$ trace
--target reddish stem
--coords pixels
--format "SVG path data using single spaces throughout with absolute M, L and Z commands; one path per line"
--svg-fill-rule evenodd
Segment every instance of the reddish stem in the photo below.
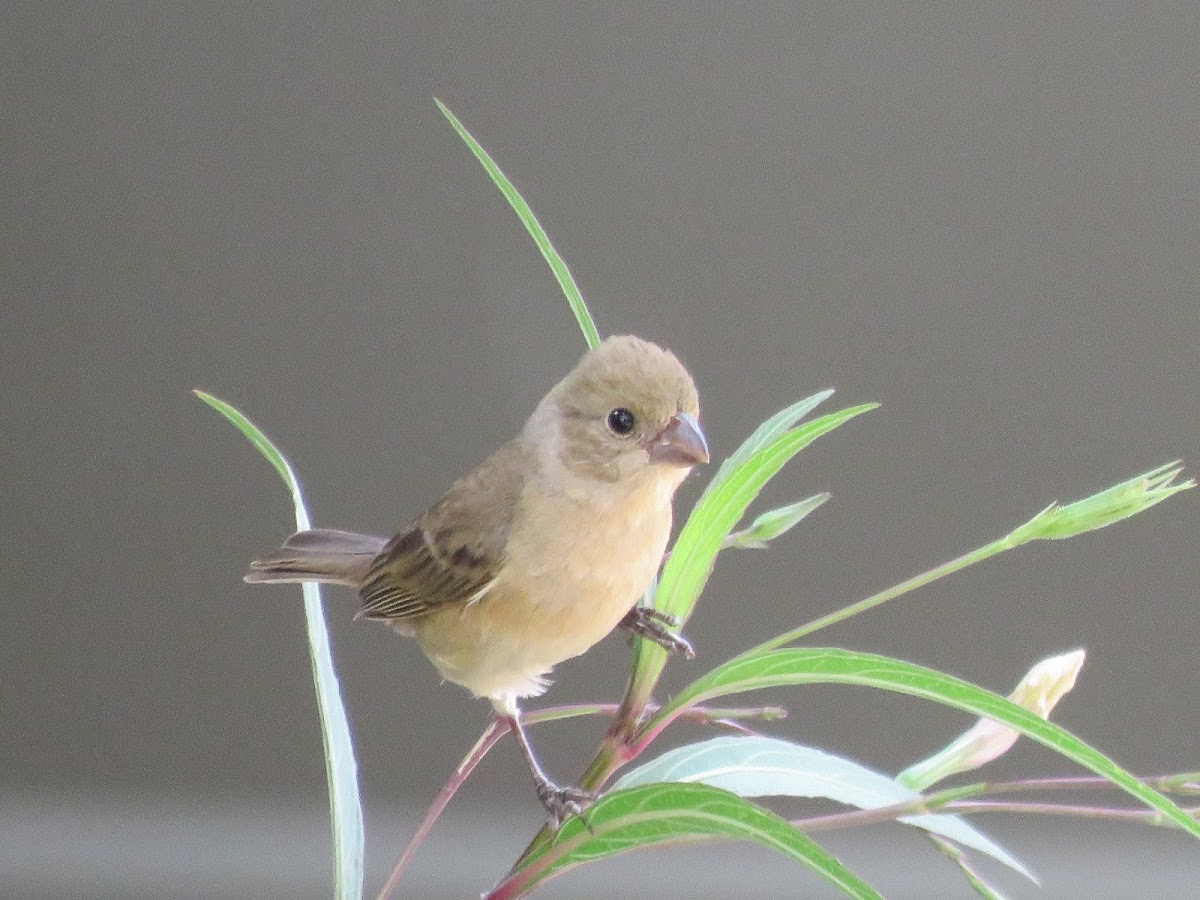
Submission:
M 984 812 L 1003 812 L 1023 814 L 1055 815 L 1115 821 L 1124 821 L 1156 825 L 1173 825 L 1158 810 L 1098 807 L 1079 805 L 1044 803 L 1028 803 L 993 801 L 973 801 L 966 800 L 950 802 L 943 810 L 968 814 Z M 1200 813 L 1200 808 L 1185 808 L 1186 812 L 1194 816 Z
M 377 900 L 387 900 L 401 879 L 408 863 L 454 795 L 494 745 L 509 729 L 508 723 L 494 716 L 479 739 L 452 774 L 431 804 L 417 830 L 393 869 L 387 881 L 377 896 Z

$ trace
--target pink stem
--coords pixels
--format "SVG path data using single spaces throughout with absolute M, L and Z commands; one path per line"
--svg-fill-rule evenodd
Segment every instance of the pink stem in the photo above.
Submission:
M 946 805 L 943 809 L 968 814 L 983 812 L 1003 812 L 1025 814 L 1055 815 L 1116 821 L 1125 821 L 1159 825 L 1168 824 L 1166 818 L 1156 810 L 1146 810 L 1046 803 L 1022 803 L 991 801 L 955 801 Z M 1198 809 L 1185 809 L 1190 815 L 1197 815 Z
M 387 881 L 377 896 L 377 900 L 387 900 L 400 881 L 409 862 L 457 791 L 498 740 L 509 730 L 509 726 L 499 718 L 493 717 L 487 728 L 450 777 L 429 807 L 419 827 L 393 869 Z
M 494 716 L 489 725 L 432 802 L 418 828 L 377 896 L 377 900 L 387 900 L 401 879 L 409 862 L 453 797 L 473 771 L 499 739 L 511 729 L 507 722 Z M 545 708 L 525 714 L 524 719 L 529 725 L 582 714 L 615 715 L 619 708 L 619 704 L 594 704 Z M 703 707 L 693 707 L 679 713 L 677 717 L 693 719 L 706 724 L 723 726 L 745 734 L 756 733 L 729 718 L 714 718 L 711 711 Z M 730 717 L 739 716 L 770 719 L 783 718 L 787 711 L 777 707 L 723 709 L 718 712 Z M 645 749 L 653 738 L 642 742 L 635 753 L 630 754 L 630 759 Z M 512 890 L 514 886 L 509 878 L 498 890 L 505 888 Z M 504 893 L 496 897 L 510 896 Z
M 1114 784 L 1101 776 L 1066 776 L 1025 779 L 1006 782 L 987 782 L 987 793 L 992 794 L 1023 791 L 1042 791 L 1058 789 L 1116 789 Z M 1178 776 L 1160 776 L 1138 777 L 1141 782 L 1162 791 L 1174 791 L 1187 786 L 1174 784 Z

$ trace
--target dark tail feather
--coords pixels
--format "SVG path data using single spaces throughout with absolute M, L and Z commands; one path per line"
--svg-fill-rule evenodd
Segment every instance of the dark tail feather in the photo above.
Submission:
M 388 542 L 383 538 L 330 529 L 317 529 L 295 533 L 285 541 L 282 548 L 251 562 L 249 571 L 243 579 L 251 583 L 291 583 L 312 581 L 346 585 L 357 589 L 365 579 L 372 562 Z

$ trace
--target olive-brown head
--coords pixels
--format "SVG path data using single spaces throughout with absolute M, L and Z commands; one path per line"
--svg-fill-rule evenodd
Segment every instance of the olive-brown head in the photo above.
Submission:
M 561 425 L 560 440 L 555 452 L 565 468 L 578 475 L 613 481 L 631 478 L 660 465 L 678 470 L 667 479 L 678 482 L 693 465 L 709 462 L 708 446 L 698 421 L 699 401 L 693 378 L 673 354 L 652 343 L 633 336 L 610 337 L 583 357 L 577 366 L 548 395 L 531 421 L 531 427 L 543 415 L 557 413 Z

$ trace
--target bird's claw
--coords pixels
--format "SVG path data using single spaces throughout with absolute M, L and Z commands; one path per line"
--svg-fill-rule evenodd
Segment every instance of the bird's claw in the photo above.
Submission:
M 669 630 L 680 623 L 678 618 L 650 607 L 634 606 L 619 624 L 633 633 L 657 644 L 672 653 L 681 653 L 688 659 L 694 658 L 695 654 L 694 648 L 685 637 Z
M 556 830 L 569 815 L 577 815 L 587 825 L 583 812 L 586 807 L 597 799 L 597 794 L 574 787 L 561 787 L 548 780 L 537 782 L 536 789 L 538 798 L 549 816 L 552 827 Z

